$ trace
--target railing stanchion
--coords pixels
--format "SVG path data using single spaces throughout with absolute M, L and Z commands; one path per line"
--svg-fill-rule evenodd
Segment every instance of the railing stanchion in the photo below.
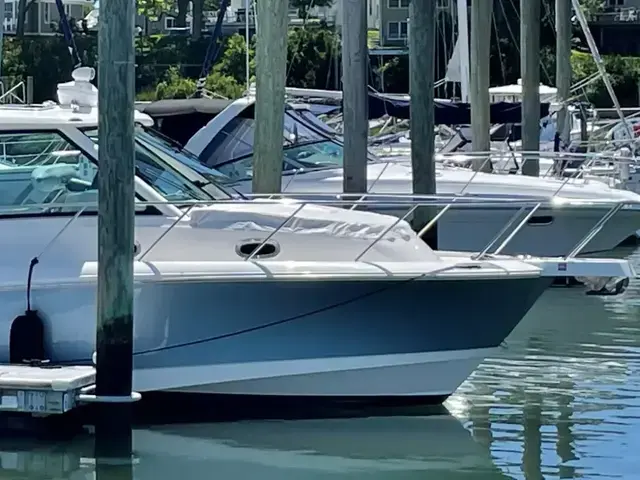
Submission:
M 484 258 L 487 254 L 489 250 L 493 247 L 498 240 L 504 236 L 504 235 L 515 222 L 522 214 L 526 209 L 526 207 L 521 207 L 510 219 L 485 247 L 478 255 L 470 257 L 475 260 Z
M 502 251 L 512 240 L 526 224 L 541 206 L 541 203 L 536 204 L 531 210 L 522 220 L 518 225 L 509 235 L 503 242 L 493 253 L 493 255 L 499 255 Z
M 624 202 L 620 202 L 612 207 L 596 224 L 576 245 L 564 259 L 571 259 L 577 256 L 588 244 L 602 229 L 624 205 Z
M 446 212 L 451 208 L 453 204 L 458 198 L 454 198 L 451 203 L 447 205 L 426 224 L 418 233 L 418 237 L 422 238 L 436 223 L 439 219 L 443 217 Z
M 146 256 L 178 223 L 190 213 L 197 204 L 193 204 L 187 209 L 179 216 L 176 219 L 164 232 L 162 232 L 156 240 L 138 257 L 137 261 L 142 261 Z
M 375 238 L 373 242 L 362 251 L 355 259 L 356 263 L 358 261 L 369 251 L 390 231 L 402 221 L 408 217 L 417 209 L 419 205 L 414 205 L 406 214 L 399 218 L 385 229 L 382 233 Z

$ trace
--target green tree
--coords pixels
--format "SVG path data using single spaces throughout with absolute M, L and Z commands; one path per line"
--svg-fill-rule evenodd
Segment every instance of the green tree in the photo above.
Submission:
M 587 16 L 593 15 L 599 13 L 603 11 L 605 7 L 605 0 L 581 0 L 580 3 L 584 12 Z
M 339 61 L 339 41 L 334 31 L 324 25 L 304 28 L 295 28 L 289 31 L 288 44 L 287 85 L 292 87 L 325 89 L 332 84 L 332 60 Z
M 204 12 L 211 12 L 219 10 L 221 0 L 137 0 L 137 7 L 138 13 L 145 16 L 154 21 L 158 20 L 163 15 L 169 15 L 175 18 L 175 23 L 176 27 L 186 27 L 187 23 L 186 21 L 190 2 L 192 3 L 192 16 L 193 38 L 199 39 L 204 25 Z
M 234 34 L 226 39 L 222 54 L 214 66 L 213 71 L 222 76 L 227 76 L 233 78 L 243 86 L 246 82 L 247 73 L 246 70 L 246 44 L 244 36 L 238 34 Z M 253 79 L 255 74 L 255 37 L 250 40 L 249 49 L 249 55 L 250 61 L 248 74 L 250 79 Z
M 174 2 L 170 0 L 137 0 L 136 4 L 137 12 L 152 21 L 157 21 L 162 15 L 171 11 L 174 7 Z

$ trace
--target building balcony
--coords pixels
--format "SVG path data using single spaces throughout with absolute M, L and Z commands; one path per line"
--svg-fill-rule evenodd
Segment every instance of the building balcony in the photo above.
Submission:
M 604 12 L 593 15 L 589 18 L 589 23 L 600 26 L 628 24 L 629 25 L 640 24 L 640 8 L 634 7 L 616 7 L 607 9 Z

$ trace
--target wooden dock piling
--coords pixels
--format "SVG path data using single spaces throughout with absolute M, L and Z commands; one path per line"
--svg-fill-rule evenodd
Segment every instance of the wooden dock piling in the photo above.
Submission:
M 343 72 L 342 79 L 344 132 L 344 163 L 343 192 L 348 193 L 358 193 L 363 194 L 367 192 L 367 165 L 369 125 L 368 120 L 368 76 L 367 17 L 367 2 L 360 0 L 344 0 L 342 8 L 342 66 Z
M 470 67 L 471 74 L 470 82 L 471 122 L 473 152 L 489 152 L 491 148 L 490 131 L 491 127 L 490 116 L 490 96 L 489 91 L 490 79 L 491 40 L 493 0 L 474 0 L 471 4 L 471 44 Z M 474 155 L 473 164 L 474 170 L 489 172 L 492 168 L 489 159 L 483 155 Z
M 96 396 L 123 400 L 96 404 L 96 478 L 132 478 L 131 454 L 132 450 L 132 416 L 131 403 L 123 399 L 132 395 L 133 345 L 133 268 L 134 246 L 134 111 L 135 89 L 134 50 L 134 3 L 128 0 L 107 0 L 100 5 L 99 44 L 99 140 L 98 265 L 96 363 Z
M 527 152 L 537 152 L 540 148 L 540 96 L 539 92 L 540 78 L 540 36 L 541 0 L 521 0 L 520 5 L 521 16 L 520 20 L 521 30 L 520 43 L 522 90 L 522 151 Z M 537 177 L 540 172 L 539 155 L 524 155 L 521 174 Z
M 432 195 L 436 193 L 434 110 L 434 100 L 436 5 L 432 0 L 412 0 L 410 7 L 409 33 L 410 99 L 411 158 L 413 177 L 413 193 L 420 195 Z M 436 215 L 437 209 L 432 207 L 416 209 L 412 222 L 414 230 L 419 231 Z M 437 248 L 437 225 L 434 225 L 422 238 L 433 248 Z
M 563 104 L 558 112 L 557 123 L 557 130 L 560 134 L 561 140 L 568 146 L 570 133 L 570 120 L 566 103 L 570 99 L 571 91 L 572 76 L 571 57 L 572 26 L 571 19 L 572 11 L 571 0 L 556 0 L 555 5 L 555 10 L 556 20 L 555 24 L 557 33 L 556 40 L 556 87 L 558 90 L 558 101 Z
M 283 140 L 283 128 L 284 124 L 288 23 L 288 0 L 261 0 L 256 3 L 258 25 L 256 47 L 256 87 L 254 153 L 252 187 L 253 193 L 280 193 L 282 188 Z

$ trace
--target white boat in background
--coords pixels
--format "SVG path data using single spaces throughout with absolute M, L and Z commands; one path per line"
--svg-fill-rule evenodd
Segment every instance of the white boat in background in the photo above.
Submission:
M 468 169 L 440 166 L 437 170 L 437 191 L 442 195 L 484 196 L 498 198 L 520 198 L 524 200 L 539 200 L 549 204 L 536 210 L 527 221 L 525 226 L 502 253 L 544 256 L 566 255 L 609 210 L 596 202 L 605 200 L 636 203 L 640 198 L 639 194 L 609 187 L 605 183 L 581 179 L 549 179 L 476 173 Z M 342 145 L 339 139 L 329 134 L 329 129 L 305 110 L 289 108 L 285 117 L 285 149 L 283 163 L 283 192 L 293 195 L 316 195 L 337 194 L 342 191 L 343 177 Z M 253 134 L 253 99 L 246 97 L 227 103 L 186 144 L 186 149 L 196 155 L 200 161 L 228 176 L 234 188 L 246 194 L 251 194 Z M 506 206 L 499 208 L 453 208 L 438 224 L 439 247 L 448 250 L 478 251 L 491 240 L 519 209 Z M 372 157 L 368 165 L 369 194 L 382 195 L 410 194 L 412 190 L 412 174 L 409 165 L 380 161 Z M 587 253 L 611 250 L 633 234 L 640 226 L 640 210 L 625 206 L 613 216 L 582 252 Z M 145 106 L 140 109 L 151 111 L 162 122 L 184 125 L 187 121 L 175 122 L 170 109 L 179 106 L 183 112 L 186 102 L 193 104 L 212 102 L 205 100 L 180 100 L 172 107 L 171 101 L 161 101 L 159 105 Z M 594 200 L 592 207 L 573 207 L 571 200 Z M 391 207 L 380 211 L 400 216 L 403 212 Z M 162 133 L 169 133 L 163 124 Z M 215 101 L 216 109 L 221 101 Z
M 401 218 L 326 206 L 340 200 L 238 199 L 214 182 L 219 175 L 148 138 L 142 129 L 136 141 L 136 159 L 134 383 L 135 391 L 337 399 L 377 398 L 404 402 L 439 403 L 456 390 L 484 358 L 494 352 L 556 276 L 601 277 L 602 283 L 585 277 L 587 288 L 595 294 L 621 294 L 634 271 L 625 260 L 546 259 L 490 256 L 486 248 L 477 255 L 432 251 Z M 13 319 L 24 312 L 26 303 L 39 311 L 45 324 L 44 355 L 56 364 L 90 364 L 95 345 L 95 309 L 97 266 L 97 173 L 99 166 L 95 136 L 97 113 L 86 88 L 68 105 L 0 106 L 0 203 L 0 221 L 8 234 L 0 237 L 0 338 L 0 362 L 34 357 L 8 342 Z M 386 197 L 409 211 L 420 205 L 414 199 Z M 469 206 L 500 204 L 493 199 L 472 198 L 460 200 Z M 422 204 L 450 206 L 452 199 L 424 198 Z M 32 282 L 25 284 L 29 268 L 34 268 Z M 137 120 L 147 124 L 151 119 L 141 114 Z M 361 202 L 374 208 L 381 200 Z M 501 292 L 501 302 L 495 302 L 495 291 Z M 613 211 L 622 204 L 608 205 Z

